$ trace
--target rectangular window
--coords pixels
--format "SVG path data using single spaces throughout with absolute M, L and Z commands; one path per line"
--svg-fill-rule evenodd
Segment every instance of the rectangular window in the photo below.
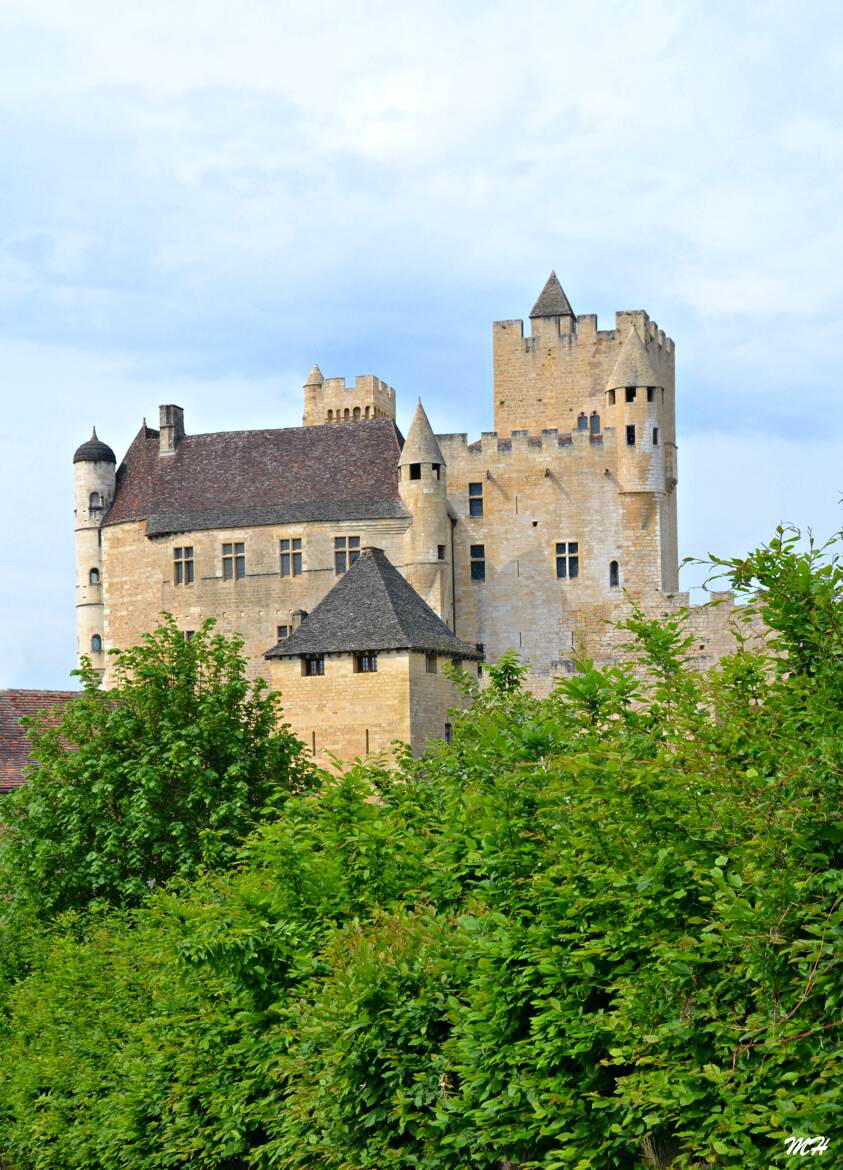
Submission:
M 302 538 L 282 538 L 279 542 L 280 574 L 282 577 L 297 576 L 302 573 Z
M 347 537 L 335 537 L 334 544 L 335 573 L 340 576 L 358 559 L 360 552 L 360 536 L 349 536 Z
M 425 652 L 425 669 L 427 673 L 433 674 L 437 673 L 437 656 L 435 652 Z
M 485 556 L 485 546 L 481 544 L 470 546 L 471 579 L 474 581 L 484 581 L 486 573 Z
M 308 655 L 301 658 L 302 666 L 302 675 L 306 677 L 312 677 L 323 676 L 325 672 L 324 665 L 324 655 Z
M 483 497 L 483 482 L 472 482 L 468 484 L 469 517 L 482 518 L 484 514 Z
M 654 399 L 654 395 L 655 387 L 647 387 L 647 401 L 651 403 Z
M 191 630 L 187 630 L 183 632 L 183 640 L 186 642 L 190 641 L 194 637 L 195 631 Z
M 446 545 L 437 545 L 438 555 L 438 561 L 444 561 L 446 557 Z
M 627 403 L 635 402 L 636 398 L 636 387 L 626 387 L 625 394 Z
M 245 545 L 242 541 L 232 543 L 223 543 L 222 551 L 223 580 L 243 579 L 246 575 L 245 568 Z
M 378 656 L 376 652 L 363 652 L 355 655 L 355 673 L 372 673 L 378 671 L 377 662 Z
M 450 722 L 446 722 L 444 726 L 444 737 L 446 744 L 451 744 L 452 740 L 452 725 Z
M 576 579 L 579 574 L 579 559 L 578 542 L 556 542 L 556 573 L 557 579 Z
M 287 638 L 289 635 L 289 625 L 277 625 L 277 639 L 280 640 Z
M 630 424 L 626 426 L 626 441 L 627 445 L 632 446 L 636 444 L 636 429 L 634 424 Z
M 485 645 L 482 643 L 476 643 L 475 647 L 482 659 L 477 662 L 477 673 L 478 677 L 482 677 L 483 673 L 483 660 L 485 657 Z
M 652 432 L 653 440 L 653 445 L 655 446 L 659 445 L 659 429 L 656 427 L 654 427 Z
M 175 585 L 192 584 L 194 580 L 194 551 L 192 546 L 182 546 L 174 548 L 174 581 Z

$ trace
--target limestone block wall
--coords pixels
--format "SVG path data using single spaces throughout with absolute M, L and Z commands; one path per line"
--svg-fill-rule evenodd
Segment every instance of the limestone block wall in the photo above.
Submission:
M 317 384 L 305 386 L 303 424 L 307 426 L 346 421 L 359 421 L 372 418 L 395 418 L 396 395 L 394 389 L 385 382 L 373 375 L 356 376 L 354 386 L 347 386 L 344 378 L 328 378 Z
M 144 521 L 104 527 L 102 581 L 105 647 L 127 647 L 138 643 L 143 633 L 157 626 L 162 611 L 171 612 L 183 630 L 196 629 L 207 616 L 217 619 L 219 631 L 229 635 L 236 632 L 244 637 L 249 674 L 253 677 L 268 677 L 264 653 L 276 643 L 278 625 L 291 626 L 293 610 L 312 610 L 337 581 L 334 564 L 334 537 L 359 536 L 361 548 L 369 543 L 381 547 L 401 571 L 409 518 L 376 521 L 316 523 L 206 531 L 147 538 Z M 303 573 L 294 577 L 280 577 L 279 542 L 282 537 L 302 539 Z M 226 542 L 245 544 L 246 576 L 241 580 L 223 580 L 222 545 Z M 174 584 L 173 549 L 191 545 L 194 556 L 194 584 Z M 106 658 L 105 685 L 111 682 Z
M 675 442 L 674 381 L 675 356 L 673 343 L 643 311 L 617 312 L 615 330 L 598 330 L 596 315 L 577 316 L 575 323 L 569 318 L 537 319 L 531 322 L 532 335 L 525 337 L 523 320 L 498 321 L 493 324 L 494 402 L 495 430 L 503 436 L 518 428 L 537 434 L 545 428 L 573 429 L 579 411 L 602 410 L 606 405 L 606 385 L 630 328 L 637 328 L 665 390 L 665 440 Z
M 413 653 L 409 656 L 410 684 L 411 745 L 415 755 L 420 755 L 431 739 L 444 739 L 447 725 L 451 722 L 451 712 L 462 709 L 466 706 L 465 696 L 444 676 L 443 667 L 451 660 L 445 656 L 437 656 L 435 673 L 428 673 L 425 654 Z M 475 672 L 477 668 L 475 662 L 468 661 L 463 664 L 468 671 Z
M 270 660 L 270 686 L 281 692 L 284 718 L 309 750 L 320 767 L 332 767 L 332 755 L 346 762 L 378 752 L 389 752 L 393 740 L 412 741 L 409 653 L 403 652 L 379 652 L 377 672 L 354 673 L 354 657 L 349 654 L 325 655 L 325 675 L 312 677 L 304 676 L 299 658 Z

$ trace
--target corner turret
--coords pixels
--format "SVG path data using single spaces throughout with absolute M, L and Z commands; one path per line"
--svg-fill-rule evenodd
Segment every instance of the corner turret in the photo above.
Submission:
M 354 386 L 347 387 L 344 378 L 324 378 L 319 366 L 315 363 L 303 386 L 304 394 L 303 426 L 311 426 L 342 422 L 357 422 L 386 418 L 394 420 L 396 399 L 394 389 L 373 375 L 356 376 Z
M 405 538 L 405 575 L 416 590 L 445 621 L 452 625 L 451 565 L 451 524 L 448 513 L 446 466 L 442 452 L 420 399 L 399 459 L 399 490 L 403 503 L 412 516 L 412 523 Z
M 75 494 L 75 533 L 76 555 L 77 659 L 86 654 L 101 675 L 105 666 L 103 616 L 101 524 L 114 497 L 116 478 L 116 458 L 111 448 L 99 439 L 94 428 L 90 439 L 78 447 L 73 456 Z

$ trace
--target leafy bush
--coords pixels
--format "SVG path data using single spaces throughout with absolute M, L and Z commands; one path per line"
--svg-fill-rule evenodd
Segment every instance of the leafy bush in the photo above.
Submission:
M 785 1155 L 783 1139 L 792 1134 L 827 1136 L 834 1156 L 843 1137 L 839 1106 L 843 1012 L 843 817 L 843 573 L 832 549 L 799 551 L 794 535 L 781 530 L 768 548 L 720 567 L 736 585 L 753 591 L 768 630 L 768 646 L 745 643 L 711 672 L 694 670 L 682 621 L 654 622 L 635 612 L 627 626 L 638 665 L 597 669 L 587 661 L 542 701 L 524 692 L 517 660 L 499 662 L 469 713 L 455 718 L 454 740 L 391 772 L 363 765 L 286 801 L 241 847 L 236 868 L 158 890 L 136 909 L 66 915 L 13 991 L 0 1053 L 0 1149 L 14 1170 L 151 1170 L 166 1167 L 285 1170 L 496 1170 L 506 1163 L 549 1170 L 632 1167 L 646 1154 L 681 1165 L 767 1169 Z

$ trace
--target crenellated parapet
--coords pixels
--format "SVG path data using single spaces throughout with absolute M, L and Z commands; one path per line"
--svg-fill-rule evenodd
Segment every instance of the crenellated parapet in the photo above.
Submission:
M 341 422 L 356 422 L 382 418 L 396 419 L 396 391 L 385 382 L 373 375 L 358 375 L 353 386 L 347 386 L 344 378 L 325 378 L 316 364 L 304 385 L 304 402 L 303 425 L 310 426 Z

